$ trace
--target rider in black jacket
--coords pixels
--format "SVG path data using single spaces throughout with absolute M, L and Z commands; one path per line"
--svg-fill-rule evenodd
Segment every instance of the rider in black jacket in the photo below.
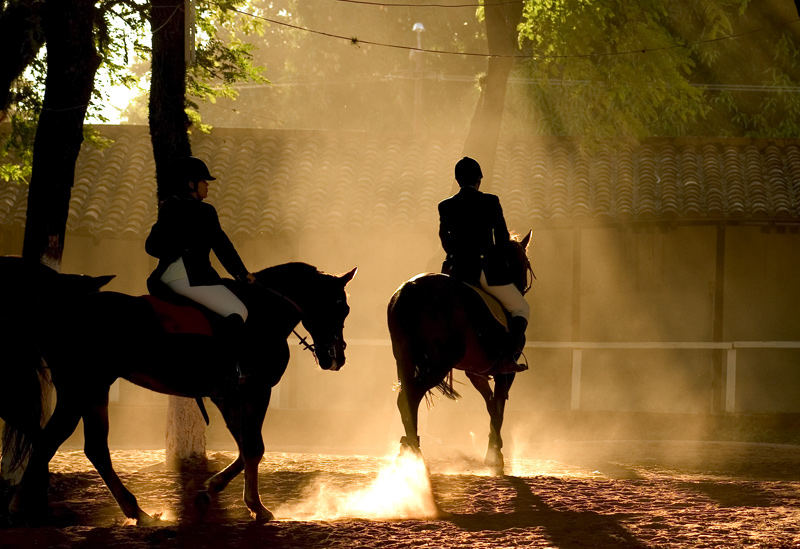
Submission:
M 215 180 L 202 160 L 194 157 L 180 159 L 176 166 L 177 188 L 175 193 L 164 201 L 159 210 L 158 218 L 145 243 L 145 252 L 159 259 L 157 267 L 149 277 L 147 284 L 151 294 L 163 296 L 165 286 L 175 293 L 193 300 L 227 319 L 226 325 L 233 345 L 237 344 L 248 315 L 247 308 L 237 296 L 222 284 L 222 279 L 210 264 L 210 251 L 213 251 L 227 271 L 237 279 L 252 283 L 256 279 L 246 268 L 230 240 L 221 227 L 215 207 L 202 201 L 207 197 L 209 181 Z
M 509 272 L 507 262 L 503 261 L 501 251 L 510 238 L 499 200 L 497 196 L 479 191 L 482 175 L 479 163 L 472 158 L 464 157 L 455 164 L 455 177 L 460 187 L 459 192 L 439 203 L 440 226 L 439 235 L 447 256 L 443 265 L 443 272 L 470 284 L 481 287 L 499 300 L 511 315 L 510 331 L 513 346 L 512 353 L 515 362 L 524 346 L 529 313 L 529 307 L 523 295 L 512 282 L 513 274 Z M 526 365 L 517 365 L 512 371 L 528 369 Z

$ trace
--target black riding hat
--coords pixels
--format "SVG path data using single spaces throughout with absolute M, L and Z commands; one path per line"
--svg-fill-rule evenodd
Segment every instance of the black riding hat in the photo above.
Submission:
M 469 185 L 471 186 L 476 184 L 483 176 L 479 163 L 475 160 L 469 157 L 465 156 L 455 164 L 455 178 L 460 186 Z
M 179 163 L 179 172 L 188 182 L 209 181 L 217 180 L 211 175 L 206 164 L 198 158 L 193 156 L 189 156 L 182 159 Z

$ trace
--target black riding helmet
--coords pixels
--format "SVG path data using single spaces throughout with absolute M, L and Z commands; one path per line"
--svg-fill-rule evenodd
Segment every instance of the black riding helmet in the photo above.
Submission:
M 178 171 L 185 181 L 192 183 L 195 183 L 199 181 L 212 181 L 217 179 L 211 175 L 206 164 L 199 158 L 193 156 L 189 156 L 180 160 L 178 164 Z
M 474 159 L 465 156 L 455 164 L 455 178 L 460 186 L 473 186 L 477 184 L 483 176 L 479 163 Z

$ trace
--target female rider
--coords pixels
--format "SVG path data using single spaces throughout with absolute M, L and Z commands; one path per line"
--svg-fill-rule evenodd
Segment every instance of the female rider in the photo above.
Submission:
M 158 214 L 158 218 L 146 240 L 145 249 L 148 254 L 159 259 L 158 265 L 148 279 L 148 288 L 153 295 L 163 295 L 164 287 L 199 304 L 228 319 L 227 326 L 232 335 L 241 333 L 248 314 L 247 308 L 237 296 L 222 283 L 222 279 L 210 264 L 210 251 L 213 251 L 227 271 L 237 279 L 251 283 L 255 281 L 254 275 L 248 271 L 230 240 L 221 227 L 215 207 L 203 201 L 207 197 L 209 182 L 215 180 L 202 160 L 189 156 L 179 160 L 176 166 L 176 191 L 162 203 Z

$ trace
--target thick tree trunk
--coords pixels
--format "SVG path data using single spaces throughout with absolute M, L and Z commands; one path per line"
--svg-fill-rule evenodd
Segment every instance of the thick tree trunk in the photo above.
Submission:
M 475 158 L 481 165 L 484 176 L 484 187 L 491 186 L 495 156 L 500 132 L 508 78 L 513 66 L 513 55 L 519 51 L 517 45 L 517 26 L 521 18 L 523 2 L 509 4 L 497 3 L 485 7 L 485 20 L 489 53 L 501 57 L 489 57 L 487 72 L 465 144 L 463 154 Z
M 185 109 L 186 80 L 185 41 L 185 22 L 186 16 L 183 2 L 177 3 L 173 0 L 154 0 L 152 4 L 151 25 L 152 33 L 152 73 L 149 104 L 149 126 L 156 168 L 157 194 L 159 202 L 172 195 L 172 186 L 175 179 L 171 172 L 175 159 L 192 154 L 187 132 L 188 124 Z M 205 462 L 205 425 L 195 402 L 190 399 L 170 396 L 168 408 L 166 442 L 167 464 L 174 468 L 197 465 Z
M 45 39 L 42 18 L 43 4 L 36 0 L 12 0 L 7 2 L 0 16 L 0 52 L 4 52 L 0 57 L 0 111 L 4 111 L 8 108 L 12 98 L 10 90 L 13 83 L 37 55 Z
M 94 77 L 101 60 L 94 46 L 93 29 L 95 8 L 93 0 L 77 0 L 70 2 L 50 0 L 42 6 L 24 2 L 12 3 L 3 14 L 3 21 L 0 25 L 0 44 L 6 44 L 7 32 L 12 33 L 17 41 L 15 49 L 25 59 L 8 59 L 17 55 L 5 53 L 0 78 L 7 78 L 9 86 L 35 55 L 45 37 L 49 45 L 48 49 L 45 97 L 35 136 L 31 182 L 29 186 L 26 222 L 22 256 L 33 262 L 44 262 L 57 269 L 60 265 L 76 161 L 83 138 L 83 124 L 94 83 Z M 11 470 L 4 455 L 4 463 L 0 464 L 0 474 L 7 480 L 17 480 L 22 468 Z M 12 10 L 16 10 L 18 29 L 6 19 Z M 0 92 L 8 92 L 7 87 L 1 87 Z M 41 15 L 42 21 L 33 21 Z
M 194 399 L 171 396 L 169 399 L 167 416 L 166 449 L 167 463 L 170 468 L 180 469 L 189 465 L 204 465 L 206 460 L 205 431 L 205 423 L 197 404 Z
M 60 266 L 67 220 L 71 190 L 74 180 L 75 165 L 83 139 L 83 124 L 94 83 L 94 78 L 101 59 L 94 45 L 93 30 L 95 9 L 93 0 L 75 0 L 71 1 L 49 0 L 44 5 L 44 29 L 48 47 L 46 84 L 44 101 L 35 136 L 31 180 L 29 188 L 26 225 L 23 246 L 23 256 L 32 261 L 41 261 L 56 268 Z
M 156 170 L 158 200 L 162 200 L 171 194 L 170 186 L 173 179 L 170 172 L 174 159 L 192 154 L 187 132 L 188 123 L 185 111 L 186 79 L 185 44 L 185 14 L 183 3 L 177 3 L 173 0 L 154 0 L 152 4 L 151 26 L 153 30 L 152 41 L 152 73 L 149 104 L 149 125 Z

